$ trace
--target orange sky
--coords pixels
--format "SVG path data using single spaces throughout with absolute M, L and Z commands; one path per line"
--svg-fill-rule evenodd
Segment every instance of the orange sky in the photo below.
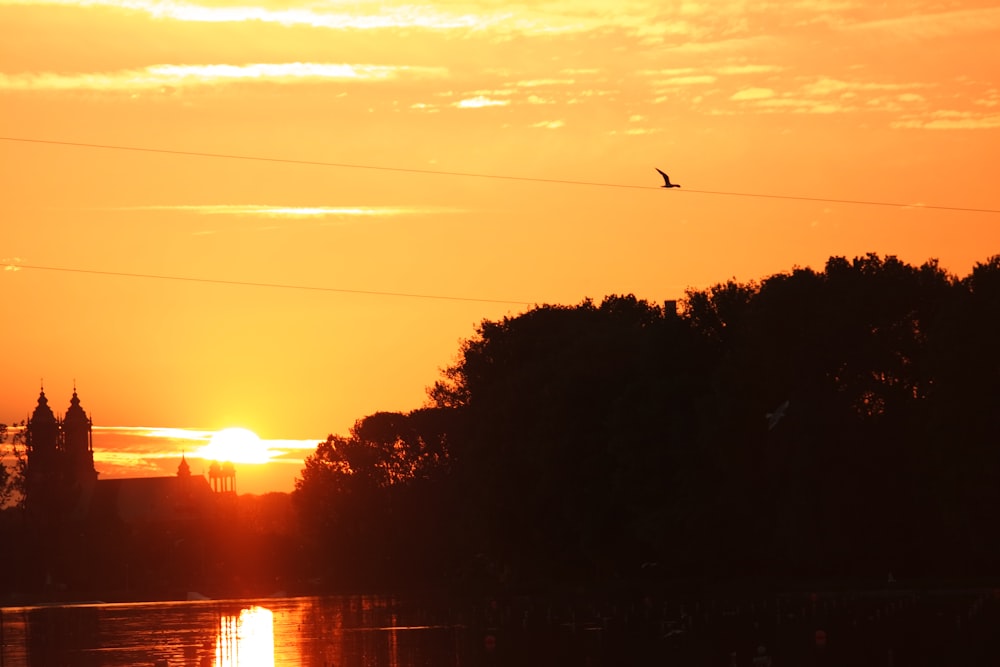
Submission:
M 816 0 L 777 3 L 586 0 L 542 2 L 156 2 L 152 0 L 0 1 L 0 137 L 633 186 L 609 187 L 175 155 L 0 140 L 0 261 L 25 268 L 0 272 L 6 314 L 0 421 L 20 420 L 34 407 L 41 378 L 56 413 L 65 413 L 75 379 L 83 405 L 99 426 L 214 429 L 243 425 L 267 439 L 317 441 L 375 410 L 413 410 L 480 320 L 518 314 L 534 303 L 572 303 L 622 292 L 659 302 L 733 277 L 747 281 L 799 266 L 821 267 L 829 255 L 892 254 L 915 264 L 933 257 L 959 276 L 1000 249 L 1000 215 L 916 207 L 863 205 L 709 194 L 733 192 L 1000 210 L 996 165 L 1000 147 L 1000 8 L 985 2 L 887 2 Z M 103 430 L 94 435 L 98 451 L 167 453 L 175 471 L 178 442 Z M 251 490 L 290 490 L 305 448 L 284 447 L 293 463 L 265 466 Z M 302 290 L 71 273 L 30 266 L 328 288 Z M 138 459 L 123 468 L 98 465 L 103 474 L 145 473 Z M 667 170 L 682 189 L 662 190 L 654 165 Z

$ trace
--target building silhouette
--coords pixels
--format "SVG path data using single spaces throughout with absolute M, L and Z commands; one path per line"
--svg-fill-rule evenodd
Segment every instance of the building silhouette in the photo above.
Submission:
M 235 468 L 213 464 L 211 479 L 192 473 L 183 453 L 176 475 L 134 478 L 100 479 L 94 461 L 93 420 L 83 409 L 75 387 L 64 417 L 56 417 L 42 388 L 36 406 L 25 426 L 26 464 L 24 475 L 24 511 L 33 549 L 37 554 L 38 578 L 47 586 L 91 587 L 104 590 L 194 583 L 206 567 L 200 556 L 211 545 L 220 523 L 225 522 L 235 500 Z
M 25 509 L 31 522 L 47 524 L 66 518 L 79 504 L 84 495 L 93 489 L 99 475 L 94 466 L 92 435 L 92 421 L 83 410 L 74 386 L 69 409 L 61 420 L 54 415 L 42 388 L 35 409 L 26 423 L 25 440 L 27 455 L 27 466 L 25 470 Z
M 217 461 L 213 461 L 209 469 L 209 478 L 213 491 L 220 493 L 235 493 L 235 467 L 233 463 L 228 461 L 221 464 Z
M 211 485 L 204 476 L 193 476 L 184 454 L 174 476 L 150 477 L 98 480 L 99 474 L 95 467 L 91 417 L 86 414 L 74 387 L 69 407 L 61 420 L 53 413 L 43 388 L 33 413 L 26 422 L 27 467 L 25 473 L 25 509 L 29 516 L 45 521 L 88 516 L 96 510 L 115 509 L 120 517 L 132 521 L 144 520 L 175 521 L 193 517 L 213 503 L 212 494 L 235 493 L 235 468 L 231 465 L 211 464 Z

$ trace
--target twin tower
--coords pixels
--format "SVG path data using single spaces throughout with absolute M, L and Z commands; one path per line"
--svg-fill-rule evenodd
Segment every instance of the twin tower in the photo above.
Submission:
M 25 490 L 28 504 L 40 509 L 39 504 L 49 506 L 58 499 L 68 500 L 96 482 L 98 474 L 94 466 L 92 431 L 92 421 L 81 407 L 79 398 L 74 387 L 69 407 L 62 419 L 57 418 L 49 405 L 43 389 L 40 393 L 37 406 L 26 423 L 25 434 L 28 465 L 25 474 Z

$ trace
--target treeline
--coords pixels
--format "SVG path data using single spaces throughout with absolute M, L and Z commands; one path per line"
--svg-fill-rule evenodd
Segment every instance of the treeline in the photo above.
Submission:
M 547 583 L 731 577 L 768 578 L 858 578 L 967 577 L 999 574 L 1000 539 L 1000 255 L 978 265 L 963 279 L 948 274 L 933 261 L 917 266 L 874 254 L 853 259 L 831 257 L 822 271 L 798 268 L 751 283 L 727 282 L 662 305 L 623 295 L 572 306 L 540 306 L 516 317 L 482 322 L 430 393 L 431 406 L 409 413 L 376 413 L 358 421 L 347 436 L 331 436 L 307 458 L 294 495 L 304 533 L 309 573 L 335 588 L 442 583 L 530 588 Z

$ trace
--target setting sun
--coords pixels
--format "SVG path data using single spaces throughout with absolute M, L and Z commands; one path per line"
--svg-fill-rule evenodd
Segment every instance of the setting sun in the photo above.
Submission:
M 270 455 L 266 444 L 253 432 L 244 428 L 234 427 L 221 430 L 213 435 L 208 443 L 194 454 L 199 457 L 208 460 L 238 463 L 265 463 L 269 461 Z
M 4 331 L 3 423 L 20 422 L 42 379 L 55 407 L 65 411 L 75 381 L 100 433 L 94 444 L 101 477 L 173 474 L 180 454 L 242 464 L 240 490 L 291 492 L 305 459 L 328 434 L 343 434 L 372 412 L 417 410 L 481 322 L 515 318 L 538 304 L 572 305 L 616 295 L 682 304 L 687 292 L 825 264 L 830 257 L 894 256 L 916 266 L 934 257 L 947 272 L 963 277 L 1000 248 L 996 155 L 1000 153 L 1000 5 L 984 0 L 916 0 L 894 3 L 599 0 L 568 2 L 133 0 L 0 0 L 0 286 L 8 311 L 31 314 Z M 266 440 L 220 432 L 224 426 L 253 428 Z M 682 187 L 665 189 L 657 167 Z

